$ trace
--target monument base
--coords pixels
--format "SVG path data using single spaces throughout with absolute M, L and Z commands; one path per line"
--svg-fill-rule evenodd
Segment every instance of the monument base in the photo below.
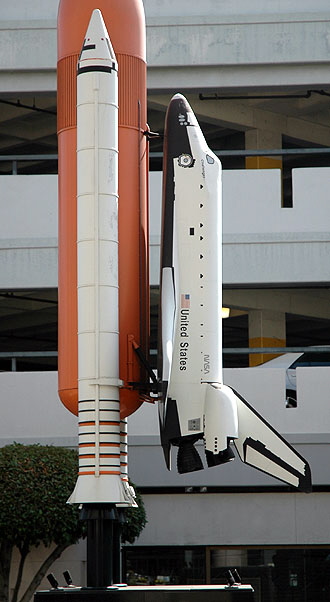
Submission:
M 69 587 L 37 592 L 34 597 L 34 602 L 254 602 L 253 589 L 250 585 L 227 586 L 221 585 L 146 586 L 135 586 L 115 585 L 104 588 L 99 588 Z

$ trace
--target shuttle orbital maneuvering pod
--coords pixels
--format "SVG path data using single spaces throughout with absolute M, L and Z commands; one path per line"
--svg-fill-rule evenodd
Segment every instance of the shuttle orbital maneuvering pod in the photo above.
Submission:
M 234 459 L 233 443 L 242 461 L 303 491 L 311 491 L 311 477 L 309 465 L 236 391 L 222 383 L 222 330 L 221 319 L 222 297 L 222 236 L 221 163 L 208 147 L 192 109 L 182 95 L 176 94 L 172 99 L 167 111 L 165 128 L 163 190 L 163 220 L 161 262 L 161 296 L 160 307 L 159 374 L 161 382 L 160 420 L 161 440 L 167 466 L 171 468 L 171 445 L 178 446 L 177 465 L 179 474 L 202 469 L 203 464 L 194 444 L 200 439 L 204 440 L 207 466 L 212 467 Z

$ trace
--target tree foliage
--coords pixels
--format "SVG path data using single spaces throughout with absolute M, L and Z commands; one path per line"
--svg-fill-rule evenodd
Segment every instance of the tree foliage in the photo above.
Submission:
M 78 464 L 78 453 L 74 450 L 51 446 L 15 444 L 0 448 L 0 602 L 9 602 L 9 573 L 13 548 L 17 547 L 20 553 L 20 559 L 15 586 L 11 602 L 17 602 L 26 558 L 32 548 L 42 543 L 47 547 L 53 545 L 48 556 L 40 566 L 24 594 L 20 597 L 20 602 L 28 602 L 52 564 L 68 546 L 73 544 L 85 535 L 86 525 L 79 520 L 79 508 L 75 505 L 68 505 L 67 501 L 74 488 L 77 476 Z M 146 518 L 142 497 L 137 493 L 138 508 L 127 510 L 127 522 L 124 526 L 123 539 L 132 543 L 146 524 Z
M 67 500 L 74 487 L 77 473 L 77 453 L 73 450 L 50 446 L 12 444 L 0 449 L 0 537 L 10 542 L 21 550 L 26 547 L 38 546 L 42 542 L 46 547 L 52 543 L 69 545 L 77 541 L 82 535 L 82 525 L 78 519 L 78 510 L 76 506 L 68 505 Z
M 16 546 L 20 553 L 20 559 L 14 592 L 11 602 L 17 602 L 19 589 L 21 584 L 25 560 L 32 547 L 38 546 L 42 543 L 47 547 L 54 543 L 55 547 L 35 575 L 29 587 L 22 597 L 20 602 L 27 602 L 53 562 L 59 557 L 66 547 L 76 542 L 84 533 L 84 524 L 79 521 L 78 507 L 69 505 L 66 502 L 75 485 L 78 463 L 77 454 L 74 450 L 49 446 L 32 445 L 28 446 L 17 443 L 0 448 L 0 600 L 9 601 L 9 573 L 12 550 Z
M 132 484 L 135 490 L 136 498 L 137 508 L 127 508 L 125 512 L 126 520 L 122 528 L 122 542 L 134 543 L 135 540 L 139 535 L 147 523 L 146 513 L 142 497 L 140 493 L 134 484 Z

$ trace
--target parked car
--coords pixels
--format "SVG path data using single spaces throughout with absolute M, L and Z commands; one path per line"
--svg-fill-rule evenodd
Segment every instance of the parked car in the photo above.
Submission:
M 296 367 L 330 366 L 330 345 L 326 351 L 324 346 L 320 347 L 315 346 L 310 347 L 310 351 L 293 353 L 287 353 L 266 362 L 258 367 L 261 368 L 278 368 L 285 369 L 286 373 L 286 408 L 293 408 L 297 407 L 297 396 L 296 373 Z

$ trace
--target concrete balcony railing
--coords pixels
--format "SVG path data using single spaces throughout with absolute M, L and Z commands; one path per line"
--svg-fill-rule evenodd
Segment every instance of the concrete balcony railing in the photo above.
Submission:
M 330 168 L 298 168 L 292 170 L 293 197 L 291 208 L 281 207 L 282 195 L 281 171 L 276 169 L 266 170 L 224 170 L 223 175 L 223 280 L 226 285 L 244 285 L 320 283 L 329 281 L 326 257 L 330 250 L 330 238 L 328 226 L 330 218 L 330 191 L 327 184 L 330 176 Z M 160 200 L 161 194 L 161 172 L 150 172 L 150 244 L 151 284 L 158 284 L 161 215 Z
M 285 408 L 285 369 L 259 368 L 225 369 L 224 381 L 235 388 L 279 432 L 284 435 L 311 464 L 314 485 L 323 485 L 330 482 L 328 457 L 330 442 L 330 416 L 328 405 L 330 367 L 301 368 L 297 370 L 298 408 Z M 0 427 L 0 446 L 14 441 L 28 443 L 38 442 L 48 444 L 77 446 L 78 419 L 66 410 L 57 396 L 57 372 L 0 372 L 0 385 L 4 402 Z M 157 404 L 144 403 L 129 419 L 130 469 L 131 478 L 141 486 L 171 486 L 200 485 L 200 473 L 193 473 L 183 476 L 177 474 L 175 468 L 171 473 L 166 469 L 160 445 Z M 245 466 L 238 459 L 218 469 L 203 471 L 203 484 L 207 486 L 221 486 L 278 485 L 273 479 Z
M 330 190 L 328 184 L 330 176 L 330 167 L 296 168 L 292 172 L 293 202 L 290 208 L 281 206 L 281 170 L 227 170 L 223 172 L 223 225 L 224 285 L 256 285 L 275 284 L 288 285 L 323 283 L 329 282 L 328 261 L 330 249 Z M 57 175 L 13 175 L 0 177 L 0 266 L 2 277 L 2 288 L 57 287 Z M 161 172 L 150 172 L 150 283 L 157 286 L 159 279 L 159 254 L 161 219 Z

